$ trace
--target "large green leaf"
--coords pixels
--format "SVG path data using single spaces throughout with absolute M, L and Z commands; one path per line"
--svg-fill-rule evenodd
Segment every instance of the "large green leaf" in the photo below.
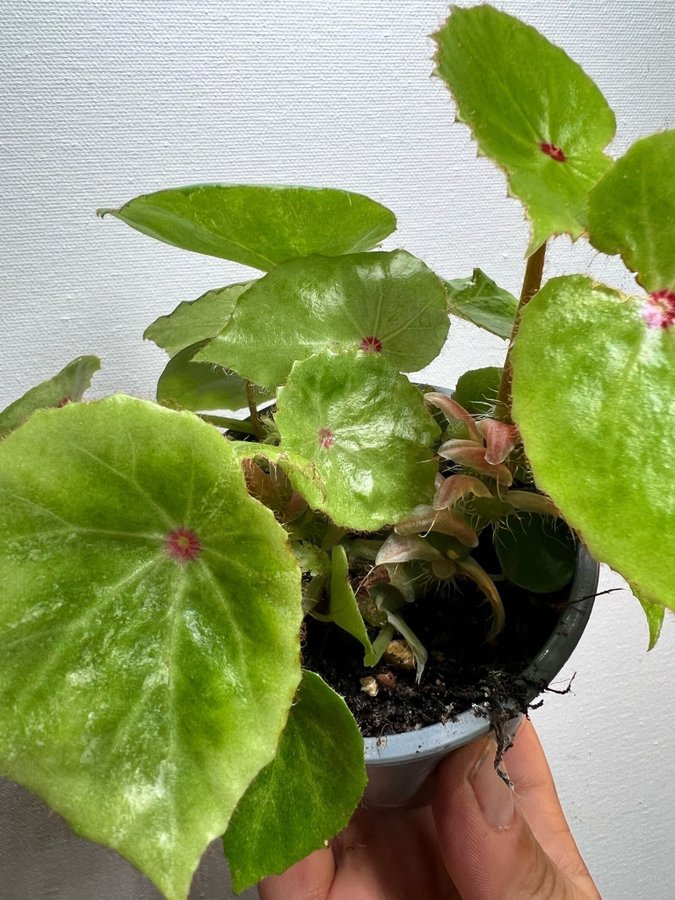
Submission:
M 301 469 L 290 470 L 289 475 L 295 487 L 313 507 L 324 511 L 339 525 L 359 530 L 374 530 L 403 519 L 417 504 L 432 501 L 437 465 L 431 447 L 439 435 L 439 428 L 425 409 L 421 393 L 381 356 L 360 353 L 335 355 L 323 352 L 295 365 L 287 384 L 279 393 L 276 420 L 281 438 L 281 449 L 295 453 L 312 463 L 319 478 L 308 478 Z
M 475 269 L 470 278 L 452 280 L 445 283 L 448 294 L 447 302 L 449 312 L 474 324 L 506 340 L 511 336 L 518 303 L 514 296 L 500 287 L 479 269 Z
M 214 410 L 218 409 L 237 410 L 247 405 L 246 381 L 238 375 L 215 364 L 194 361 L 194 357 L 205 344 L 203 340 L 194 345 L 184 348 L 171 358 L 160 377 L 157 386 L 157 401 L 163 405 L 178 409 L 203 410 Z M 257 387 L 253 393 L 258 404 L 270 399 L 273 395 Z
M 570 525 L 579 531 L 594 557 L 623 573 L 641 598 L 675 608 L 675 575 L 668 550 L 675 545 L 675 483 L 673 460 L 675 453 L 675 329 L 651 328 L 643 318 L 643 302 L 606 288 L 581 275 L 551 279 L 526 307 L 513 351 L 513 410 L 538 487 L 549 494 Z
M 370 250 L 396 229 L 396 219 L 391 211 L 363 195 L 338 189 L 275 185 L 234 185 L 212 184 L 168 189 L 134 198 L 119 209 L 99 209 L 99 215 L 112 214 L 142 233 L 181 248 L 238 262 L 268 271 L 286 260 L 315 254 L 334 255 Z
M 638 280 L 648 291 L 675 291 L 675 148 L 675 129 L 652 135 L 636 142 L 603 178 L 591 193 L 589 200 L 589 238 L 596 248 L 607 254 L 620 254 L 626 265 L 637 274 Z M 675 293 L 672 302 L 675 307 Z
M 533 28 L 486 4 L 469 8 L 454 8 L 448 22 L 434 35 L 438 46 L 435 71 L 448 85 L 458 106 L 457 118 L 471 127 L 481 154 L 491 157 L 506 172 L 510 193 L 523 201 L 533 225 L 528 253 L 534 252 L 551 234 L 568 233 L 576 239 L 586 228 L 588 192 L 611 164 L 603 150 L 615 135 L 615 117 L 597 87 L 576 63 Z
M 223 840 L 230 867 L 234 888 L 238 893 L 268 875 L 280 873 L 313 851 L 320 848 L 346 826 L 362 795 L 366 780 L 363 752 L 363 740 L 355 721 L 343 700 L 326 685 L 317 674 L 304 671 L 298 701 L 293 706 L 275 758 L 257 777 L 238 806 Z
M 299 571 L 282 530 L 270 512 L 248 496 L 238 459 L 219 432 L 190 413 L 178 413 L 130 397 L 118 396 L 98 402 L 39 412 L 0 446 L 0 771 L 40 795 L 81 834 L 115 848 L 151 878 L 170 900 L 185 898 L 193 872 L 207 843 L 225 830 L 232 812 L 254 777 L 272 758 L 299 680 L 299 632 L 301 609 Z
M 172 356 L 187 347 L 213 337 L 223 329 L 229 320 L 238 298 L 253 282 L 231 284 L 223 288 L 209 291 L 193 301 L 182 301 L 170 314 L 156 319 L 145 331 L 143 337 L 152 341 Z
M 37 409 L 62 406 L 73 401 L 79 401 L 90 384 L 92 377 L 100 368 L 100 360 L 93 356 L 83 356 L 75 359 L 50 379 L 32 388 L 0 413 L 0 441 L 28 419 Z
M 447 335 L 449 323 L 445 305 L 445 292 L 442 282 L 420 260 L 404 251 L 398 250 L 390 253 L 378 252 L 337 257 L 316 257 L 288 262 L 255 283 L 242 298 L 225 329 L 200 354 L 198 358 L 232 368 L 255 383 L 274 388 L 287 378 L 293 363 L 327 347 L 335 351 L 358 349 L 385 356 L 401 371 L 415 371 L 430 363 L 440 351 Z

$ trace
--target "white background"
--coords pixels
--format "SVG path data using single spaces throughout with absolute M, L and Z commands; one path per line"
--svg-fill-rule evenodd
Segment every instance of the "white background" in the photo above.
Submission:
M 113 220 L 97 221 L 93 211 L 158 188 L 198 182 L 274 182 L 337 186 L 367 193 L 396 211 L 400 230 L 384 246 L 405 246 L 446 277 L 465 276 L 477 265 L 514 293 L 519 289 L 527 231 L 518 202 L 506 199 L 504 177 L 486 159 L 478 159 L 465 127 L 454 124 L 451 100 L 439 80 L 430 80 L 431 33 L 444 19 L 447 3 L 436 0 L 212 0 L 6 0 L 0 7 L 0 47 L 2 60 L 0 158 L 0 408 L 81 353 L 98 353 L 105 367 L 94 383 L 96 395 L 122 390 L 149 398 L 164 361 L 161 352 L 140 339 L 146 325 L 184 300 L 249 274 L 240 266 L 187 253 L 147 239 Z M 576 670 L 573 695 L 549 698 L 533 718 L 542 735 L 570 821 L 604 898 L 665 900 L 675 895 L 675 791 L 673 787 L 675 628 L 669 618 L 659 648 L 646 655 L 646 629 L 638 604 L 623 592 L 601 597 L 579 649 L 559 683 Z M 618 115 L 618 134 L 612 151 L 619 155 L 639 136 L 675 124 L 675 6 L 671 0 L 509 1 L 500 7 L 526 19 L 563 47 L 594 77 Z M 432 377 L 449 385 L 466 368 L 500 361 L 502 342 L 460 324 L 452 328 L 448 346 Z M 585 243 L 558 239 L 550 252 L 547 275 L 576 270 L 628 289 L 632 282 L 618 262 L 598 257 Z M 40 880 L 41 848 L 29 842 L 39 831 L 27 831 L 20 855 L 8 829 L 0 833 L 0 878 L 28 866 L 33 881 L 18 881 L 11 900 L 47 896 Z M 89 900 L 99 891 L 85 882 L 82 888 L 55 887 L 49 896 Z M 61 877 L 73 863 L 64 844 Z M 225 889 L 208 888 L 204 898 L 226 897 Z M 664 564 L 673 567 L 673 548 L 664 546 Z M 114 897 L 141 897 L 130 885 Z M 602 586 L 617 585 L 618 579 L 605 577 Z

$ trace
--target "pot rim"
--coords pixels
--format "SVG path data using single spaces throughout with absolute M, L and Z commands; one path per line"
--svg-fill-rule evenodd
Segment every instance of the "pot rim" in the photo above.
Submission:
M 567 604 L 554 630 L 523 673 L 525 679 L 535 682 L 550 684 L 574 651 L 587 624 L 594 604 L 599 575 L 599 565 L 579 541 L 575 572 Z M 490 722 L 476 712 L 475 707 L 460 714 L 456 720 L 445 724 L 439 723 L 415 731 L 380 737 L 364 737 L 365 762 L 370 767 L 399 764 L 448 752 L 490 732 Z M 530 701 L 538 695 L 533 689 Z

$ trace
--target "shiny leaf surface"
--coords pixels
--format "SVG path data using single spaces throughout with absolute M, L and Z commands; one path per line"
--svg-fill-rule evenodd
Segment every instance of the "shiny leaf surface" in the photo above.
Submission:
M 275 185 L 236 185 L 208 184 L 168 189 L 134 198 L 119 209 L 102 209 L 100 215 L 111 214 L 142 233 L 181 248 L 234 261 L 266 271 L 287 260 L 317 254 L 332 256 L 369 250 L 395 230 L 396 220 L 391 211 L 363 195 L 337 189 Z
M 285 381 L 294 362 L 327 348 L 336 352 L 360 349 L 372 356 L 386 357 L 400 371 L 416 371 L 432 361 L 443 346 L 449 327 L 442 283 L 420 260 L 402 250 L 389 253 L 378 252 L 330 258 L 316 257 L 286 263 L 255 283 L 241 299 L 225 329 L 199 355 L 200 360 L 210 361 L 235 370 L 248 379 L 271 389 Z
M 474 269 L 471 278 L 452 280 L 445 283 L 448 294 L 447 302 L 449 312 L 478 326 L 506 340 L 510 337 L 516 313 L 518 302 L 514 296 L 500 287 L 479 269 Z

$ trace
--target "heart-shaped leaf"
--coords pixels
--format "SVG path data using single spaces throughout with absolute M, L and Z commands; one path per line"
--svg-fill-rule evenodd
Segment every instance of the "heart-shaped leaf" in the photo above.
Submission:
M 481 154 L 491 157 L 506 172 L 510 193 L 523 201 L 532 224 L 529 256 L 551 235 L 568 232 L 574 239 L 583 233 L 586 225 L 588 192 L 612 163 L 602 151 L 615 135 L 615 117 L 596 85 L 567 54 L 525 23 L 486 4 L 467 8 L 454 7 L 449 20 L 434 36 L 438 46 L 435 73 L 447 83 L 458 106 L 457 118 L 471 127 Z
M 112 846 L 148 875 L 170 900 L 185 898 L 193 872 L 208 842 L 224 832 L 232 812 L 257 772 L 273 758 L 299 679 L 299 633 L 301 606 L 299 571 L 282 530 L 271 513 L 247 495 L 239 461 L 219 432 L 191 415 L 119 395 L 100 402 L 39 412 L 0 446 L 0 771 L 40 795 L 84 836 Z
M 252 381 L 272 389 L 285 381 L 294 362 L 326 348 L 339 351 L 360 349 L 368 354 L 386 356 L 399 371 L 416 371 L 428 364 L 438 355 L 446 339 L 449 325 L 443 283 L 420 260 L 404 251 L 398 250 L 390 253 L 378 252 L 337 257 L 316 257 L 288 262 L 255 283 L 241 299 L 225 329 L 199 355 L 198 359 L 213 362 L 232 369 Z
M 253 282 L 235 284 L 209 291 L 193 301 L 183 301 L 168 315 L 157 318 L 145 331 L 143 337 L 152 341 L 172 356 L 187 347 L 213 337 L 223 329 L 229 320 L 238 298 Z
M 91 382 L 92 377 L 100 368 L 100 360 L 93 356 L 82 356 L 72 361 L 52 378 L 32 388 L 0 413 L 0 441 L 27 420 L 37 409 L 63 406 L 68 403 L 80 400 Z
M 178 352 L 168 363 L 159 379 L 157 387 L 157 399 L 160 404 L 177 409 L 204 410 L 237 410 L 247 405 L 246 381 L 238 375 L 214 364 L 194 361 L 194 357 L 206 343 L 201 341 Z M 260 403 L 270 399 L 273 395 L 263 389 L 255 388 L 254 395 L 256 402 Z
M 620 254 L 624 262 L 637 276 L 638 282 L 651 292 L 669 291 L 675 319 L 675 178 L 671 175 L 675 170 L 675 129 L 649 136 L 636 142 L 603 178 L 591 193 L 589 200 L 589 239 L 596 248 L 607 254 Z
M 641 598 L 675 608 L 675 582 L 672 566 L 663 563 L 669 548 L 675 546 L 675 479 L 673 475 L 673 449 L 675 445 L 675 408 L 673 404 L 673 374 L 675 370 L 675 328 L 651 327 L 644 317 L 645 302 L 618 293 L 579 275 L 552 279 L 527 305 L 513 350 L 513 411 L 538 486 L 551 497 L 570 525 L 579 532 L 595 558 L 608 564 L 624 575 Z
M 448 295 L 447 302 L 449 312 L 478 326 L 504 339 L 508 339 L 511 334 L 518 304 L 517 300 L 512 294 L 501 288 L 479 269 L 474 269 L 471 278 L 453 280 L 445 282 Z
M 362 737 L 354 719 L 343 700 L 325 684 L 318 675 L 304 671 L 298 701 L 293 705 L 274 760 L 258 775 L 238 806 L 223 840 L 230 867 L 234 889 L 239 892 L 270 874 L 278 874 L 313 851 L 320 848 L 346 826 L 361 797 L 366 781 Z
M 338 189 L 275 185 L 239 185 L 207 184 L 168 189 L 134 198 L 119 209 L 99 209 L 99 215 L 111 214 L 142 233 L 181 248 L 238 262 L 258 269 L 269 270 L 289 259 L 317 254 L 332 255 L 370 250 L 396 229 L 396 219 L 391 211 L 363 195 Z
M 335 355 L 325 351 L 295 365 L 287 384 L 279 393 L 276 420 L 281 438 L 281 449 L 295 453 L 314 464 L 320 482 L 308 477 L 299 469 L 288 471 L 293 484 L 314 508 L 323 510 L 339 525 L 359 530 L 374 530 L 402 519 L 418 504 L 432 501 L 437 467 L 431 448 L 440 431 L 425 408 L 421 393 L 381 356 L 361 353 Z

